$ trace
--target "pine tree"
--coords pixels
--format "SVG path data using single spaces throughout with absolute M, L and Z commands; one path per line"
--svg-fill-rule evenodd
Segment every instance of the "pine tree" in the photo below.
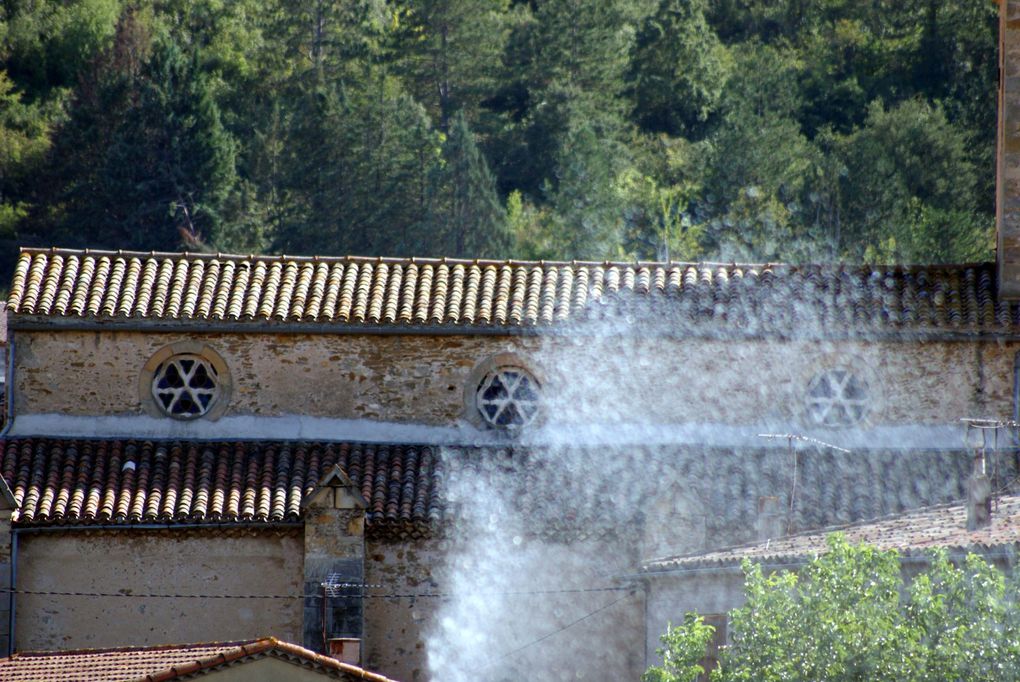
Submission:
M 107 54 L 92 80 L 82 85 L 69 121 L 56 140 L 57 153 L 48 175 L 56 189 L 49 205 L 62 207 L 62 211 L 43 220 L 61 241 L 117 248 L 157 249 L 198 248 L 217 239 L 227 223 L 222 210 L 236 182 L 234 140 L 224 128 L 205 76 L 199 70 L 197 53 L 187 57 L 174 45 L 157 43 L 144 61 L 123 58 L 123 54 L 144 55 L 148 48 L 146 33 L 127 21 L 111 54 Z
M 416 229 L 425 215 L 427 180 L 436 162 L 437 136 L 422 108 L 391 81 L 382 80 L 368 93 L 321 85 L 303 94 L 289 137 L 288 152 L 283 161 L 281 192 L 290 197 L 286 213 L 281 216 L 275 247 L 286 252 L 333 254 L 376 254 L 399 255 L 420 252 Z
M 442 163 L 433 175 L 429 196 L 428 212 L 421 244 L 431 253 L 443 256 L 505 258 L 510 256 L 511 239 L 507 229 L 506 217 L 497 197 L 494 179 L 475 141 L 463 113 L 459 111 L 452 118 L 450 131 L 443 149 Z
M 716 108 L 727 78 L 730 64 L 728 53 L 706 20 L 707 0 L 663 0 L 655 14 L 647 19 L 637 37 L 629 74 L 635 106 L 634 116 L 645 130 L 697 138 L 702 136 L 704 125 Z
M 615 256 L 622 241 L 623 206 L 616 186 L 616 181 L 620 160 L 589 126 L 582 125 L 570 132 L 560 152 L 556 172 L 558 183 L 551 195 L 550 204 L 554 211 L 553 227 L 556 231 L 555 237 L 561 246 L 560 257 L 599 260 Z
M 397 70 L 404 75 L 411 93 L 427 108 L 441 131 L 449 133 L 452 116 L 458 109 L 474 121 L 481 101 L 494 89 L 501 70 L 501 61 L 507 37 L 508 0 L 407 0 L 403 5 L 395 42 Z

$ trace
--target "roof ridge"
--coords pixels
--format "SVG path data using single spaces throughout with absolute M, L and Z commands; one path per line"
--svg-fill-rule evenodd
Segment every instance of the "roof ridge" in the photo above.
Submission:
M 579 267 L 693 267 L 702 268 L 717 267 L 767 269 L 784 268 L 803 270 L 813 268 L 837 270 L 908 271 L 945 269 L 952 270 L 992 266 L 993 262 L 937 263 L 885 263 L 811 262 L 798 263 L 788 262 L 699 261 L 619 260 L 550 260 L 508 259 L 399 256 L 371 256 L 350 254 L 342 256 L 279 254 L 247 254 L 216 252 L 107 250 L 103 249 L 55 247 L 29 247 L 21 246 L 18 254 L 71 255 L 101 257 L 142 258 L 182 258 L 187 259 L 280 262 L 342 262 L 431 265 L 494 265 L 556 267 L 572 266 Z

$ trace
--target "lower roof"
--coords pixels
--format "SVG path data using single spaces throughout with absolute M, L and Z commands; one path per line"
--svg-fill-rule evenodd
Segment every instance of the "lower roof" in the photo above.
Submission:
M 856 451 L 852 453 L 808 449 L 798 452 L 794 486 L 792 453 L 773 449 L 732 449 L 643 444 L 629 446 L 496 448 L 366 444 L 345 442 L 161 441 L 39 438 L 0 438 L 0 475 L 9 488 L 15 528 L 194 526 L 211 528 L 300 526 L 303 503 L 327 473 L 339 465 L 366 503 L 366 531 L 369 537 L 411 538 L 430 535 L 463 516 L 459 508 L 468 499 L 486 502 L 492 498 L 518 511 L 526 533 L 577 538 L 619 532 L 630 534 L 637 525 L 688 523 L 700 526 L 707 538 L 751 539 L 761 496 L 794 497 L 792 527 L 808 529 L 880 516 L 961 498 L 971 455 L 949 451 Z M 1001 477 L 1006 481 L 1016 474 L 1011 458 L 1002 458 Z
M 827 535 L 839 531 L 851 544 L 867 544 L 881 550 L 897 550 L 904 556 L 919 554 L 938 548 L 987 554 L 999 550 L 1008 551 L 1020 542 L 1020 495 L 1010 494 L 994 499 L 991 524 L 975 530 L 967 530 L 967 512 L 963 504 L 942 505 L 912 511 L 880 519 L 839 526 L 701 554 L 657 559 L 645 564 L 644 571 L 649 574 L 692 569 L 720 568 L 740 565 L 744 559 L 765 563 L 795 563 L 828 551 Z
M 273 657 L 292 661 L 334 679 L 349 680 L 368 680 L 372 682 L 394 682 L 385 677 L 316 653 L 302 647 L 269 637 L 253 640 L 144 647 L 127 647 L 85 650 L 25 652 L 0 660 L 0 678 L 6 682 L 121 682 L 129 680 L 143 680 L 149 682 L 168 682 L 172 680 L 189 679 L 195 675 L 212 672 L 218 668 L 245 663 L 266 657 Z
M 159 524 L 270 525 L 301 521 L 302 503 L 326 474 L 338 465 L 356 485 L 367 506 L 366 522 L 377 531 L 424 528 L 439 520 L 437 454 L 431 447 L 371 445 L 345 443 L 165 442 L 122 440 L 25 439 L 0 440 L 0 472 L 10 487 L 17 507 L 12 520 L 18 526 L 61 525 L 77 526 Z

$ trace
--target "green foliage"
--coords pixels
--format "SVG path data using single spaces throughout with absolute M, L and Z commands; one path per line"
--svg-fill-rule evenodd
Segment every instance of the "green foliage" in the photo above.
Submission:
M 699 138 L 718 103 L 731 66 L 728 52 L 706 21 L 707 0 L 662 0 L 657 12 L 645 21 L 638 35 L 630 67 L 630 77 L 633 82 L 634 116 L 645 130 Z
M 877 103 L 872 105 L 864 126 L 845 139 L 845 177 L 842 190 L 844 222 L 850 229 L 844 230 L 846 250 L 860 257 L 851 245 L 873 246 L 884 237 L 891 237 L 907 248 L 910 255 L 933 260 L 968 260 L 990 248 L 987 229 L 966 229 L 962 235 L 954 234 L 955 229 L 987 225 L 992 221 L 974 211 L 977 173 L 968 154 L 968 141 L 959 129 L 950 124 L 941 109 L 919 100 L 909 100 L 889 110 Z M 945 232 L 949 217 L 958 227 Z M 939 247 L 936 253 L 926 254 L 925 246 Z M 983 250 L 974 243 L 984 241 Z M 951 235 L 963 238 L 947 240 Z
M 435 250 L 434 255 L 464 258 L 506 258 L 510 255 L 511 239 L 506 227 L 506 216 L 496 194 L 494 179 L 476 144 L 462 111 L 453 116 L 450 132 L 443 147 L 442 158 L 433 175 L 427 200 L 428 204 L 424 229 L 428 231 L 427 241 Z
M 406 254 L 487 254 L 548 258 L 735 258 L 751 260 L 967 260 L 987 258 L 993 211 L 997 9 L 993 3 L 970 0 L 533 0 L 9 0 L 0 9 L 0 241 L 64 243 L 123 248 L 200 248 Z M 458 110 L 471 134 L 453 129 Z
M 172 44 L 156 44 L 142 63 L 125 62 L 103 72 L 90 86 L 89 97 L 81 97 L 72 108 L 70 120 L 56 141 L 61 164 L 50 169 L 54 202 L 60 211 L 50 216 L 50 228 L 66 242 L 81 243 L 88 234 L 88 242 L 109 248 L 196 248 L 218 239 L 228 219 L 222 209 L 236 186 L 234 141 L 222 126 L 219 112 L 200 67 L 197 53 L 187 56 Z M 105 58 L 116 62 L 120 49 L 146 50 L 145 35 L 129 22 L 121 30 L 121 39 Z
M 829 538 L 829 552 L 807 563 L 800 572 L 765 573 L 759 564 L 745 564 L 745 605 L 730 613 L 731 644 L 720 651 L 720 667 L 711 673 L 712 682 L 761 681 L 825 681 L 894 680 L 901 682 L 933 682 L 937 680 L 1020 680 L 1020 585 L 976 555 L 969 555 L 960 567 L 952 564 L 944 551 L 932 554 L 929 567 L 905 584 L 897 552 L 850 545 L 840 535 Z M 649 682 L 677 682 L 695 679 L 695 667 L 705 655 L 710 637 L 700 619 L 688 613 L 682 626 L 671 627 L 662 641 L 665 664 L 651 668 L 644 679 Z
M 656 651 L 663 659 L 663 666 L 652 666 L 642 677 L 642 682 L 696 682 L 706 673 L 700 662 L 704 657 L 715 631 L 714 627 L 705 623 L 701 617 L 693 612 L 684 615 L 684 624 L 679 627 L 667 626 L 667 632 L 661 637 L 662 647 Z
M 379 96 L 322 87 L 305 93 L 301 110 L 296 113 L 289 136 L 291 141 L 281 162 L 281 193 L 287 197 L 275 247 L 289 253 L 356 254 L 405 254 L 418 237 L 416 229 L 426 210 L 429 177 L 439 158 L 440 142 L 424 110 L 393 81 L 385 78 L 378 85 Z
M 455 110 L 464 111 L 470 120 L 476 120 L 481 101 L 498 86 L 502 57 L 508 34 L 508 1 L 503 0 L 418 0 L 414 2 L 403 2 L 397 14 L 398 20 L 394 50 L 397 67 L 406 77 L 409 89 L 420 103 L 424 104 L 441 130 L 448 131 L 450 120 Z

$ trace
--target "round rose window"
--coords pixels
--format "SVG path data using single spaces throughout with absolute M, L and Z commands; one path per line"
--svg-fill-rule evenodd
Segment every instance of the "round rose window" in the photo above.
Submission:
M 532 375 L 519 367 L 501 367 L 487 374 L 479 385 L 476 396 L 476 405 L 483 419 L 491 426 L 510 429 L 522 427 L 532 422 L 538 413 L 540 401 L 540 387 Z
M 180 354 L 171 357 L 162 363 L 154 373 L 152 381 L 152 394 L 157 404 L 167 415 L 182 419 L 190 419 L 200 417 L 206 414 L 218 398 L 219 386 L 217 371 L 209 361 L 201 356 L 192 354 Z
M 821 426 L 834 427 L 851 426 L 856 424 L 864 418 L 869 404 L 868 387 L 865 381 L 848 370 L 840 368 L 828 370 L 817 375 L 809 384 L 806 400 L 808 415 L 813 422 Z

